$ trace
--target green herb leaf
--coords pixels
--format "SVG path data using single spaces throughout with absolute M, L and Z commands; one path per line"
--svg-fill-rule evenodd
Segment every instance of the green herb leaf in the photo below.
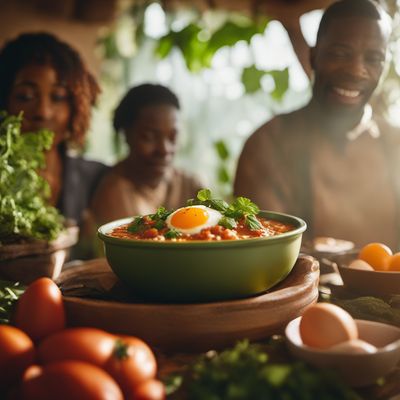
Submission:
M 18 282 L 12 282 L 0 280 L 0 324 L 6 324 L 10 323 L 10 319 L 12 312 L 14 306 L 19 298 L 23 293 L 25 291 L 25 287 L 21 286 Z
M 238 342 L 233 348 L 229 348 L 219 353 L 213 351 L 206 353 L 189 366 L 182 376 L 182 381 L 178 380 L 176 374 L 167 381 L 175 384 L 169 386 L 170 393 L 177 398 L 185 398 L 193 400 L 236 400 L 259 399 L 290 400 L 307 400 L 311 399 L 332 400 L 355 400 L 360 398 L 354 391 L 343 383 L 334 372 L 327 369 L 313 367 L 307 364 L 292 359 L 287 353 L 284 342 L 273 338 L 269 343 L 257 344 L 251 344 L 247 341 Z
M 142 217 L 137 217 L 128 225 L 127 230 L 128 232 L 132 233 L 136 233 L 141 231 L 144 227 L 144 218 Z
M 210 200 L 212 199 L 211 192 L 209 189 L 202 189 L 198 191 L 197 195 L 197 199 L 203 202 L 204 201 Z
M 236 228 L 237 224 L 234 218 L 230 218 L 230 217 L 223 216 L 219 221 L 218 224 L 224 227 L 229 229 L 233 229 Z
M 164 234 L 165 238 L 169 239 L 176 238 L 180 237 L 181 235 L 182 234 L 178 231 L 174 229 L 171 229 L 169 230 Z
M 262 228 L 262 226 L 261 224 L 255 215 L 246 215 L 245 218 L 245 222 L 247 226 L 248 226 L 250 230 L 258 230 Z
M 164 207 L 159 207 L 156 212 L 155 214 L 151 214 L 150 217 L 151 219 L 156 221 L 159 220 L 165 220 L 171 213 L 171 211 L 169 211 Z
M 54 133 L 44 130 L 38 132 L 21 134 L 22 115 L 16 116 L 10 116 L 1 112 L 0 119 L 0 241 L 5 242 L 15 241 L 21 238 L 32 238 L 46 240 L 54 240 L 63 229 L 64 219 L 57 209 L 49 205 L 50 188 L 46 180 L 38 174 L 38 170 L 45 166 L 45 151 L 51 148 Z
M 242 215 L 251 214 L 256 215 L 260 212 L 258 206 L 249 199 L 244 197 L 237 197 L 233 203 L 232 205 L 235 210 L 240 211 L 244 214 Z

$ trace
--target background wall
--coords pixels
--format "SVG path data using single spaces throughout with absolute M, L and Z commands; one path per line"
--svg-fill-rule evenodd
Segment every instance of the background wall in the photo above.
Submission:
M 105 21 L 89 21 L 70 18 L 70 14 L 73 10 L 70 5 L 68 8 L 69 1 L 61 0 L 52 0 L 56 4 L 64 4 L 64 13 L 60 8 L 54 9 L 45 6 L 45 2 L 25 1 L 18 0 L 10 1 L 1 0 L 0 25 L 0 47 L 6 41 L 13 38 L 22 32 L 33 31 L 47 31 L 55 34 L 60 38 L 69 43 L 79 51 L 93 73 L 99 76 L 100 66 L 100 58 L 96 56 L 94 49 L 98 36 L 99 30 L 105 25 Z

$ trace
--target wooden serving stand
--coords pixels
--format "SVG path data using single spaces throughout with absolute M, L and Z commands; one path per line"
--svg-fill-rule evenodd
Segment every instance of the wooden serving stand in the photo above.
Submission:
M 196 352 L 222 348 L 233 344 L 240 339 L 260 340 L 276 333 L 280 333 L 289 321 L 302 314 L 306 307 L 317 301 L 319 269 L 317 261 L 310 256 L 300 256 L 292 271 L 286 279 L 269 291 L 256 296 L 243 299 L 206 303 L 180 304 L 150 303 L 141 301 L 125 288 L 111 270 L 105 259 L 98 259 L 69 267 L 64 270 L 57 281 L 64 294 L 68 325 L 73 326 L 91 326 L 122 334 L 128 334 L 138 336 L 153 346 L 165 352 Z

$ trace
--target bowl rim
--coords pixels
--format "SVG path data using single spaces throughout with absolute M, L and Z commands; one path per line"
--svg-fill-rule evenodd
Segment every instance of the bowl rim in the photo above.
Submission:
M 302 219 L 298 217 L 284 213 L 262 210 L 258 213 L 269 218 L 273 219 L 278 216 L 277 220 L 287 220 L 288 224 L 291 222 L 298 226 L 294 229 L 275 236 L 265 237 L 234 240 L 208 241 L 196 240 L 178 242 L 176 241 L 158 241 L 118 238 L 109 236 L 106 233 L 118 226 L 131 222 L 136 216 L 115 220 L 102 225 L 97 230 L 98 237 L 105 243 L 114 244 L 124 246 L 140 245 L 146 247 L 155 247 L 160 248 L 160 246 L 171 248 L 178 247 L 184 247 L 188 248 L 193 247 L 234 247 L 247 245 L 251 243 L 255 245 L 260 244 L 264 244 L 265 241 L 276 243 L 301 234 L 306 230 L 307 226 L 306 222 Z
M 370 357 L 373 355 L 388 353 L 393 351 L 400 346 L 400 338 L 382 347 L 377 347 L 377 351 L 373 353 L 355 353 L 353 354 L 337 352 L 331 352 L 325 349 L 320 349 L 309 346 L 302 344 L 299 345 L 292 337 L 293 336 L 289 333 L 293 330 L 298 331 L 302 315 L 289 322 L 286 326 L 284 331 L 286 340 L 293 346 L 298 349 L 306 353 L 313 354 L 317 354 L 332 358 L 336 358 L 341 356 L 352 357 Z M 388 327 L 392 328 L 400 333 L 400 327 L 381 322 L 361 319 L 355 319 L 357 326 L 366 324 L 384 327 Z
M 376 275 L 386 276 L 390 276 L 399 275 L 400 271 L 390 271 L 370 270 L 366 270 L 348 267 L 350 266 L 344 263 L 336 263 L 338 267 L 339 271 L 339 273 L 343 270 L 353 271 L 350 273 L 369 275 L 371 275 L 378 276 Z M 356 272 L 352 272 L 354 271 L 358 271 Z

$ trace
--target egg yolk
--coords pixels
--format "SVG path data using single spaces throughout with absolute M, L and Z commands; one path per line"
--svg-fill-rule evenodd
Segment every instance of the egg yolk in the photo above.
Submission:
M 171 219 L 171 225 L 177 228 L 186 229 L 194 228 L 207 222 L 208 218 L 208 212 L 201 208 L 193 207 L 188 208 L 183 208 L 175 212 Z

